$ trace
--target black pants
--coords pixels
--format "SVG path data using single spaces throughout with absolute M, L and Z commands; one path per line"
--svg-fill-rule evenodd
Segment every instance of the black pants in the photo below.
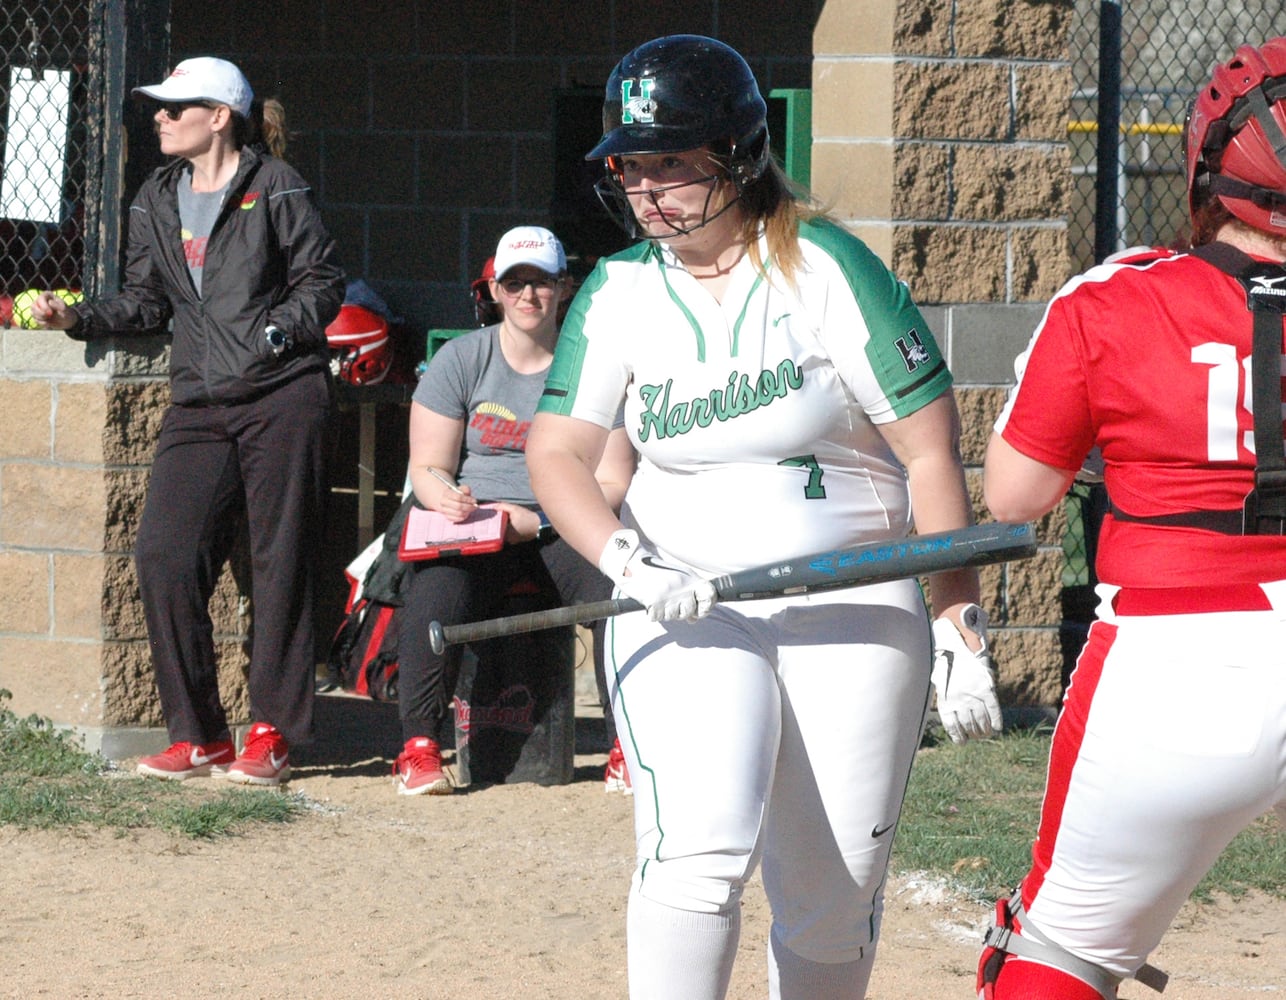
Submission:
M 304 375 L 248 403 L 207 407 L 172 406 L 164 416 L 135 548 L 135 559 L 158 689 L 170 740 L 202 743 L 229 737 L 229 728 L 218 690 L 218 670 L 209 602 L 244 519 L 249 534 L 253 617 L 248 684 L 252 720 L 274 724 L 291 743 L 306 743 L 312 738 L 315 671 L 314 586 L 327 492 L 327 452 L 331 399 L 330 378 L 325 372 Z
M 459 675 L 459 649 L 448 648 L 443 654 L 433 653 L 429 640 L 429 626 L 434 620 L 448 626 L 487 619 L 501 614 L 503 597 L 513 584 L 524 579 L 533 581 L 555 606 L 610 599 L 612 582 L 561 539 L 545 543 L 532 542 L 506 547 L 497 552 L 416 563 L 404 596 L 404 623 L 399 631 L 399 708 L 404 740 L 424 735 L 440 743 Z M 593 625 L 595 671 L 603 700 L 603 644 L 605 621 Z M 615 736 L 609 710 L 607 717 L 609 743 Z

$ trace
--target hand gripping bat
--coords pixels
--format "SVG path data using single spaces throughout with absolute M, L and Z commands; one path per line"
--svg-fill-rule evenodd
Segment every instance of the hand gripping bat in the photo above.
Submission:
M 897 579 L 922 576 L 953 569 L 1019 560 L 1033 556 L 1037 550 L 1034 524 L 992 522 L 950 531 L 872 542 L 768 564 L 717 577 L 712 580 L 719 601 L 753 600 L 865 585 Z M 446 646 L 598 620 L 644 608 L 638 601 L 624 597 L 444 627 L 436 620 L 429 625 L 432 651 L 441 655 Z

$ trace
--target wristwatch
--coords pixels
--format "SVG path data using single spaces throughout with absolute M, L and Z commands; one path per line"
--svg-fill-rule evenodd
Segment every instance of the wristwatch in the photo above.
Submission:
M 270 325 L 265 328 L 265 339 L 273 356 L 278 357 L 293 346 L 293 339 L 280 328 L 274 325 Z
M 537 511 L 540 521 L 540 526 L 536 536 L 536 540 L 542 542 L 551 541 L 558 538 L 558 533 L 549 520 L 546 514 L 542 511 Z

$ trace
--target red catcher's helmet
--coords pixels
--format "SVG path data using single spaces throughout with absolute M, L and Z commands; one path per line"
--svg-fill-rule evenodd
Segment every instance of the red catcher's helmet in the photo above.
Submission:
M 1227 63 L 1216 66 L 1212 78 L 1193 101 L 1185 128 L 1186 172 L 1190 211 L 1195 211 L 1210 195 L 1216 196 L 1231 213 L 1253 227 L 1277 234 L 1286 234 L 1286 37 L 1275 37 L 1259 48 L 1243 44 Z
M 376 313 L 359 305 L 343 304 L 336 318 L 325 330 L 331 353 L 331 368 L 336 377 L 357 386 L 379 383 L 386 377 L 393 359 L 392 345 L 389 338 L 387 321 Z

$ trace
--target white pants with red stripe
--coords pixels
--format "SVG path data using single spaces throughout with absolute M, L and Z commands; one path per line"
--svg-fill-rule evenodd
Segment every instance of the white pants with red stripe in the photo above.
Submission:
M 1189 894 L 1236 834 L 1272 808 L 1286 822 L 1286 602 L 1270 591 L 1274 610 L 1122 616 L 1111 610 L 1112 588 L 1101 588 L 1105 599 L 1070 682 L 1054 738 L 1034 863 L 1022 886 L 1028 921 L 1058 945 L 1121 976 L 1130 976 L 1155 948 Z

